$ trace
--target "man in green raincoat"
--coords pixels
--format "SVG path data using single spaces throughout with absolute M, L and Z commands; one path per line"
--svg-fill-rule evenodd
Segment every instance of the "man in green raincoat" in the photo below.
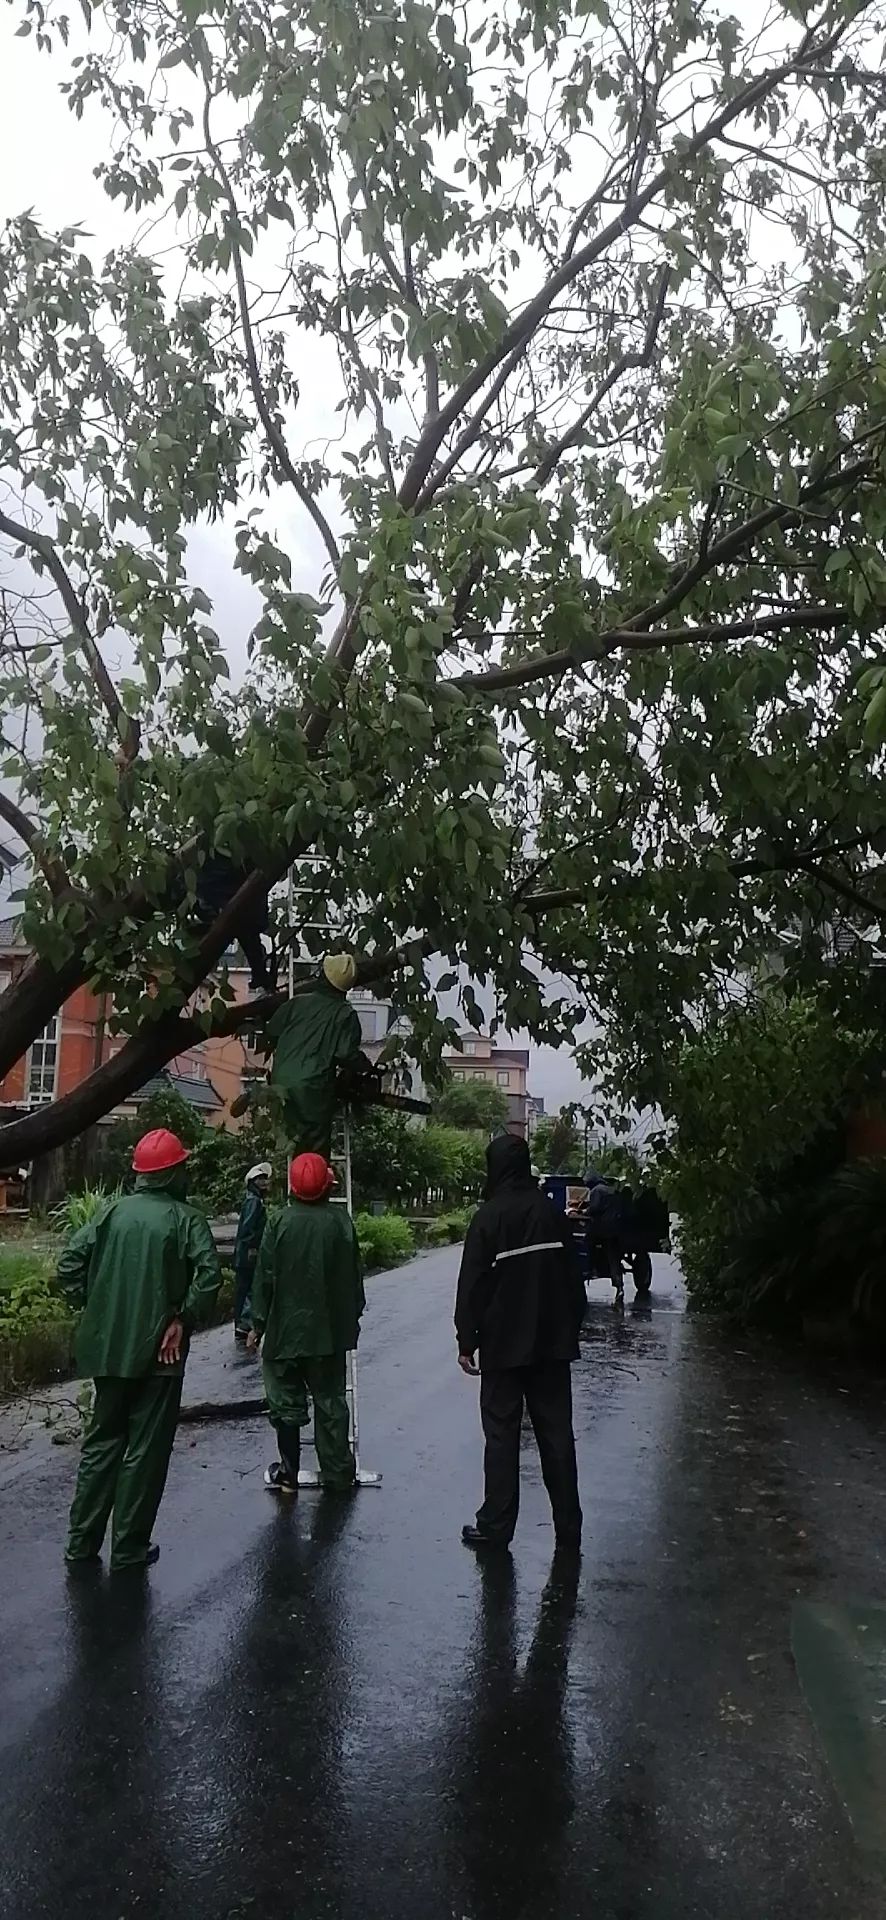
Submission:
M 265 1486 L 275 1492 L 293 1494 L 297 1491 L 300 1453 L 300 1428 L 308 1423 L 307 1393 L 313 1401 L 315 1446 L 324 1490 L 348 1493 L 355 1484 L 355 1465 L 349 1437 L 349 1414 L 346 1395 L 346 1353 L 356 1347 L 365 1300 L 359 1251 L 352 1222 L 346 1208 L 329 1203 L 334 1176 L 324 1157 L 310 1151 L 293 1159 L 290 1169 L 291 1205 L 272 1214 L 265 1229 L 253 1283 L 251 1349 L 262 1343 L 263 1375 L 271 1422 L 277 1434 L 280 1459 L 265 1472 Z
M 264 1034 L 264 1048 L 273 1054 L 268 1083 L 271 1102 L 281 1114 L 291 1153 L 315 1152 L 330 1160 L 334 1114 L 342 1100 L 341 1079 L 350 1080 L 356 1085 L 374 1070 L 362 1050 L 362 1038 L 358 1015 L 346 996 L 357 980 L 357 964 L 352 955 L 344 953 L 326 956 L 321 973 L 309 992 L 297 994 L 274 1013 Z M 249 1093 L 234 1101 L 231 1111 L 235 1117 L 267 1095 Z
M 187 1151 L 175 1135 L 162 1128 L 144 1135 L 134 1150 L 135 1191 L 112 1204 L 72 1237 L 59 1262 L 58 1280 L 74 1304 L 85 1304 L 77 1341 L 78 1372 L 95 1380 L 95 1410 L 83 1445 L 66 1552 L 68 1565 L 97 1561 L 109 1518 L 113 1511 L 112 1571 L 146 1567 L 159 1556 L 150 1536 L 163 1493 L 177 1423 L 189 1337 L 196 1323 L 212 1309 L 220 1283 L 220 1263 L 206 1218 L 185 1200 Z

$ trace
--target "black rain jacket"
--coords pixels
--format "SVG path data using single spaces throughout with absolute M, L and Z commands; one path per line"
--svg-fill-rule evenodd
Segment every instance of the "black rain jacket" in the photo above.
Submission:
M 460 1353 L 478 1353 L 481 1370 L 509 1369 L 578 1358 L 578 1334 L 587 1301 L 570 1227 L 565 1217 L 541 1191 L 532 1176 L 528 1146 L 520 1139 L 504 1134 L 491 1141 L 487 1150 L 487 1196 L 470 1223 L 465 1242 L 457 1290 L 455 1324 Z

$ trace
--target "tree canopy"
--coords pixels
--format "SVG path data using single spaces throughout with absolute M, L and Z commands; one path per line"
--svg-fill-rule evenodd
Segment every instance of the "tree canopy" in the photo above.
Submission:
M 583 1136 L 576 1122 L 575 1107 L 566 1107 L 557 1114 L 543 1117 L 537 1124 L 532 1137 L 532 1155 L 541 1172 L 580 1174 L 583 1170 L 585 1157 Z
M 482 1081 L 453 1078 L 435 1097 L 432 1104 L 434 1115 L 443 1125 L 463 1129 L 474 1129 L 488 1133 L 503 1131 L 508 1121 L 508 1103 L 506 1095 L 499 1087 Z
M 9 1067 L 81 979 L 111 991 L 127 1044 L 76 1093 L 0 1131 L 10 1156 L 52 1144 L 101 1114 L 203 1032 L 237 1030 L 221 965 L 239 916 L 303 853 L 317 851 L 367 979 L 391 974 L 427 1059 L 447 1042 L 428 983 L 428 956 L 446 956 L 468 1021 L 481 1020 L 471 980 L 491 983 L 499 1021 L 545 1040 L 569 1037 L 586 1009 L 596 1014 L 633 1098 L 654 1093 L 662 1057 L 728 976 L 790 937 L 799 965 L 816 965 L 836 906 L 865 931 L 881 923 L 886 663 L 881 642 L 886 516 L 886 216 L 881 147 L 883 6 L 875 0 L 777 0 L 745 21 L 707 0 L 506 0 L 493 7 L 413 0 L 81 0 L 82 23 L 50 0 L 18 0 L 20 27 L 55 62 L 74 118 L 98 113 L 108 138 L 99 173 L 131 236 L 107 255 L 76 226 L 53 234 L 25 211 L 0 233 L 2 816 L 33 864 L 23 923 L 35 957 L 0 998 L 0 1071 Z M 234 683 L 223 637 L 226 581 L 200 579 L 193 535 L 211 521 L 255 599 L 247 676 Z M 195 915 L 200 867 L 210 853 L 226 853 L 245 876 L 235 899 L 206 926 Z

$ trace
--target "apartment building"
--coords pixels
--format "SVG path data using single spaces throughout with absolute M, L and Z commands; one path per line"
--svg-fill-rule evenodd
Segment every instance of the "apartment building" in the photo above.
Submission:
M 489 1037 L 466 1030 L 459 1038 L 457 1047 L 443 1055 L 443 1061 L 455 1079 L 473 1079 L 495 1087 L 506 1095 L 508 1106 L 508 1130 L 521 1138 L 528 1138 L 529 1098 L 527 1084 L 530 1050 L 495 1044 Z

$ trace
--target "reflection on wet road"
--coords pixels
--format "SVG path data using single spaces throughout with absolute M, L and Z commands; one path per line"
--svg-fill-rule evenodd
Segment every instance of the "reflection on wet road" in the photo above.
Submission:
M 0 1684 L 0 1913 L 13 1919 L 114 1920 L 163 1912 L 164 1920 L 555 1920 L 756 1920 L 881 1919 L 884 1893 L 877 1858 L 860 1850 L 828 1774 L 790 1659 L 793 1602 L 882 1597 L 881 1485 L 886 1437 L 878 1385 L 848 1382 L 683 1316 L 675 1273 L 661 1261 L 651 1311 L 616 1316 L 599 1290 L 574 1387 L 587 1549 L 577 1578 L 552 1574 L 550 1526 L 534 1450 L 527 1434 L 523 1507 L 512 1560 L 483 1565 L 460 1546 L 459 1527 L 476 1506 L 481 1460 L 475 1389 L 456 1370 L 450 1325 L 456 1256 L 447 1251 L 372 1283 L 360 1380 L 366 1464 L 384 1469 L 384 1486 L 339 1506 L 312 1495 L 281 1511 L 260 1489 L 268 1436 L 256 1421 L 181 1432 L 158 1532 L 164 1557 L 145 1583 L 65 1582 L 59 1559 L 75 1462 L 69 1451 L 46 1449 L 27 1476 L 0 1478 L 3 1662 Z

